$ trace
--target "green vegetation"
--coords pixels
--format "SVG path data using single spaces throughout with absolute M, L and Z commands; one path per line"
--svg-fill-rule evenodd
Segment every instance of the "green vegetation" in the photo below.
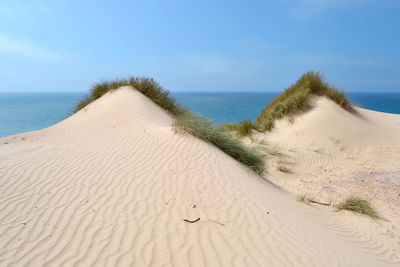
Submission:
M 335 206 L 338 210 L 348 210 L 359 213 L 367 215 L 373 218 L 380 218 L 376 211 L 373 208 L 370 203 L 366 200 L 362 199 L 358 197 L 351 196 L 339 204 Z M 328 206 L 331 206 L 331 203 L 325 203 L 317 201 L 310 197 L 308 197 L 304 195 L 299 195 L 296 199 L 297 201 L 302 202 L 308 204 L 312 203 L 317 204 Z
M 80 110 L 92 102 L 96 100 L 108 92 L 113 91 L 123 86 L 130 86 L 132 87 L 146 96 L 159 106 L 165 110 L 176 116 L 177 116 L 187 111 L 170 95 L 170 93 L 159 85 L 154 79 L 145 77 L 132 77 L 128 79 L 118 79 L 111 81 L 105 81 L 95 84 L 92 89 L 89 95 L 80 102 L 75 106 L 75 112 Z
M 297 196 L 296 200 L 300 202 L 302 202 L 308 204 L 312 201 L 312 199 L 307 197 L 304 195 L 301 195 Z
M 289 156 L 282 152 L 280 150 L 278 146 L 271 146 L 269 145 L 263 140 L 260 141 L 256 139 L 256 140 L 252 139 L 252 140 L 255 144 L 256 145 L 252 146 L 255 150 L 259 152 L 263 157 L 268 159 L 268 161 L 272 163 L 276 161 L 276 170 L 286 173 L 293 173 L 291 168 L 294 163 L 289 161 Z
M 233 139 L 228 132 L 213 124 L 210 120 L 203 118 L 192 112 L 187 112 L 179 116 L 178 116 L 175 124 L 175 128 L 182 129 L 191 134 L 214 145 L 238 161 L 247 166 L 255 172 L 261 175 L 264 171 L 264 161 L 262 155 L 255 150 L 242 144 L 239 140 Z
M 254 125 L 252 121 L 251 120 L 247 120 L 245 121 L 238 123 L 240 124 L 232 123 L 228 123 L 221 126 L 221 128 L 227 131 L 237 133 L 240 137 L 251 136 L 252 134 L 252 130 L 254 129 Z
M 373 218 L 379 218 L 379 217 L 377 213 L 373 208 L 370 203 L 366 200 L 362 199 L 361 198 L 352 196 L 353 197 L 349 197 L 335 207 L 339 210 L 348 210 L 359 213 L 367 215 Z
M 123 86 L 131 86 L 131 88 L 140 92 L 146 96 L 162 108 L 176 117 L 175 127 L 180 128 L 193 135 L 216 146 L 224 152 L 248 167 L 256 173 L 261 174 L 264 170 L 264 161 L 262 155 L 253 149 L 244 145 L 238 140 L 232 138 L 229 133 L 220 128 L 207 119 L 203 118 L 183 107 L 171 96 L 169 92 L 160 86 L 154 79 L 142 77 L 138 78 L 132 77 L 128 79 L 118 79 L 111 81 L 104 81 L 94 85 L 89 95 L 75 106 L 75 113 L 88 105 L 108 92 L 113 91 Z
M 262 132 L 269 131 L 273 128 L 276 120 L 289 115 L 293 115 L 303 111 L 310 107 L 309 99 L 311 95 L 325 96 L 334 101 L 344 109 L 350 112 L 354 112 L 355 111 L 350 102 L 346 97 L 344 93 L 339 91 L 332 85 L 328 83 L 320 72 L 309 71 L 301 77 L 298 81 L 276 97 L 264 108 L 254 125 L 257 130 Z
M 288 157 L 288 156 L 280 151 L 276 146 L 274 147 L 269 147 L 265 145 L 264 146 L 260 146 L 256 147 L 256 149 L 264 152 L 269 156 L 275 157 L 279 157 L 283 158 L 284 157 Z

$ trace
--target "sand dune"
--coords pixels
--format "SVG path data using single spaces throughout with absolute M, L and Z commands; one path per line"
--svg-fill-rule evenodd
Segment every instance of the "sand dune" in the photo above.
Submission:
M 391 258 L 398 262 L 400 255 L 400 121 L 400 115 L 382 113 L 356 107 L 357 113 L 353 114 L 347 112 L 331 101 L 324 97 L 317 97 L 312 100 L 312 109 L 289 120 L 285 118 L 277 122 L 272 132 L 265 134 L 257 133 L 255 139 L 259 142 L 264 141 L 269 147 L 273 147 L 285 155 L 268 159 L 270 165 L 268 179 L 295 195 L 304 195 L 317 201 L 336 204 L 351 195 L 359 196 L 370 201 L 378 212 L 386 220 L 371 221 L 348 212 L 331 213 L 336 217 L 333 224 L 340 224 L 346 227 L 352 235 L 358 236 L 376 246 L 377 251 L 382 250 L 387 250 Z M 285 173 L 277 169 L 281 165 L 287 166 L 292 173 Z
M 263 178 L 255 175 L 215 147 L 187 134 L 177 134 L 171 129 L 174 119 L 164 111 L 138 92 L 126 88 L 122 88 L 99 99 L 65 121 L 44 130 L 2 138 L 0 145 L 0 266 L 306 266 L 396 266 L 400 265 L 399 246 L 390 235 L 381 234 L 373 227 L 387 222 L 373 222 L 371 218 L 359 216 L 356 224 L 352 214 L 338 214 L 317 206 L 309 206 L 296 202 L 292 195 L 278 188 Z M 379 128 L 385 117 L 393 123 L 394 118 L 384 115 L 377 121 L 369 122 L 369 111 L 359 110 L 365 117 L 354 129 L 369 130 L 363 126 L 375 122 Z M 314 145 L 328 150 L 336 145 L 304 140 L 303 148 Z M 282 135 L 281 140 L 271 134 L 271 142 L 290 145 L 291 135 Z M 333 164 L 329 156 L 314 159 L 313 166 Z M 378 142 L 367 134 L 356 138 L 361 145 Z M 293 127 L 307 129 L 307 120 L 299 118 Z M 369 153 L 369 149 L 361 150 L 355 145 L 349 147 L 349 153 Z M 382 143 L 383 152 L 397 153 L 394 147 L 387 147 Z M 354 139 L 340 140 L 340 144 L 353 144 Z M 304 115 L 318 117 L 317 109 Z M 298 163 L 296 171 L 306 167 Z M 375 138 L 389 138 L 383 133 Z M 183 221 L 199 219 L 196 223 L 190 223 Z M 347 126 L 354 127 L 351 120 Z
M 331 101 L 323 97 L 314 98 L 314 107 L 309 111 L 294 118 L 294 121 L 290 122 L 286 119 L 278 121 L 275 129 L 270 133 L 257 135 L 257 139 L 266 141 L 270 145 L 275 145 L 288 156 L 285 160 L 294 164 L 289 166 L 296 175 L 287 175 L 282 179 L 278 172 L 267 177 L 275 183 L 299 193 L 307 187 L 310 194 L 314 191 L 320 198 L 341 199 L 346 194 L 353 192 L 357 194 L 369 194 L 372 201 L 380 197 L 386 197 L 386 202 L 391 205 L 376 205 L 388 210 L 387 215 L 392 215 L 396 218 L 400 218 L 400 208 L 398 204 L 400 199 L 400 115 L 383 113 L 357 108 L 357 114 L 347 112 Z M 347 185 L 343 187 L 344 180 L 350 178 Z M 354 190 L 348 190 L 351 182 L 354 186 Z M 322 191 L 312 185 L 325 187 Z M 385 189 L 385 193 L 376 191 Z M 381 188 L 387 185 L 391 185 L 386 188 Z

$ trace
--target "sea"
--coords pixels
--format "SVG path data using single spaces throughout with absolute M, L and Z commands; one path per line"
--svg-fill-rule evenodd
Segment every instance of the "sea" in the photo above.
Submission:
M 42 129 L 50 126 L 59 122 L 73 114 L 74 105 L 86 95 L 82 92 L 42 93 L 0 93 L 0 136 L 5 136 Z M 230 122 L 239 122 L 245 120 L 255 120 L 262 110 L 279 92 L 172 92 L 172 95 L 181 103 L 185 106 L 198 113 L 213 120 L 217 124 L 222 124 Z M 351 101 L 359 105 L 364 108 L 382 112 L 400 114 L 400 92 L 390 93 L 377 93 L 353 92 L 347 94 Z

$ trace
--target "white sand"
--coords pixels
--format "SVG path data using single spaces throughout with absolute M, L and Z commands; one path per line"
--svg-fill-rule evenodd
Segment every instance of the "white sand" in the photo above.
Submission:
M 187 134 L 176 134 L 172 129 L 173 118 L 138 92 L 124 88 L 103 97 L 68 119 L 52 127 L 43 130 L 0 139 L 0 266 L 215 266 L 399 266 L 399 243 L 394 244 L 390 235 L 378 232 L 387 222 L 376 222 L 364 216 L 333 212 L 323 207 L 305 205 L 295 201 L 293 196 L 278 188 L 264 179 L 255 175 L 215 147 Z M 382 114 L 382 123 L 393 124 L 398 117 Z M 330 169 L 335 168 L 334 160 L 325 162 Z M 360 138 L 360 145 L 372 142 L 367 138 Z M 198 222 L 191 224 L 182 220 L 198 218 Z M 300 163 L 295 167 L 298 172 L 305 168 Z M 396 154 L 391 145 L 386 152 Z M 386 140 L 387 144 L 398 141 Z M 275 142 L 285 141 L 283 137 Z M 358 228 L 351 221 L 357 221 Z
M 384 220 L 371 221 L 349 212 L 332 213 L 336 218 L 335 223 L 345 224 L 348 228 L 352 228 L 357 235 L 379 247 L 377 250 L 387 250 L 391 258 L 398 262 L 400 258 L 400 115 L 377 112 L 356 107 L 357 114 L 348 113 L 333 102 L 324 97 L 314 97 L 312 109 L 291 119 L 286 118 L 278 121 L 275 128 L 269 133 L 255 133 L 254 143 L 269 149 L 274 149 L 282 152 L 285 156 L 270 156 L 268 160 L 269 168 L 266 178 L 295 195 L 303 195 L 319 202 L 337 204 L 349 196 L 356 196 L 369 200 Z M 279 166 L 286 166 L 292 173 L 286 173 L 278 170 Z M 331 211 L 335 209 L 326 208 Z

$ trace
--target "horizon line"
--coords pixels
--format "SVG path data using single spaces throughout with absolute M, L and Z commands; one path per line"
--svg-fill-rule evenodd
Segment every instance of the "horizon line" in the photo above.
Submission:
M 225 91 L 181 91 L 167 90 L 171 93 L 280 93 L 284 91 L 286 90 L 276 91 Z M 90 90 L 86 91 L 0 91 L 0 95 L 2 93 L 90 93 Z M 342 91 L 345 93 L 400 93 L 400 91 Z

